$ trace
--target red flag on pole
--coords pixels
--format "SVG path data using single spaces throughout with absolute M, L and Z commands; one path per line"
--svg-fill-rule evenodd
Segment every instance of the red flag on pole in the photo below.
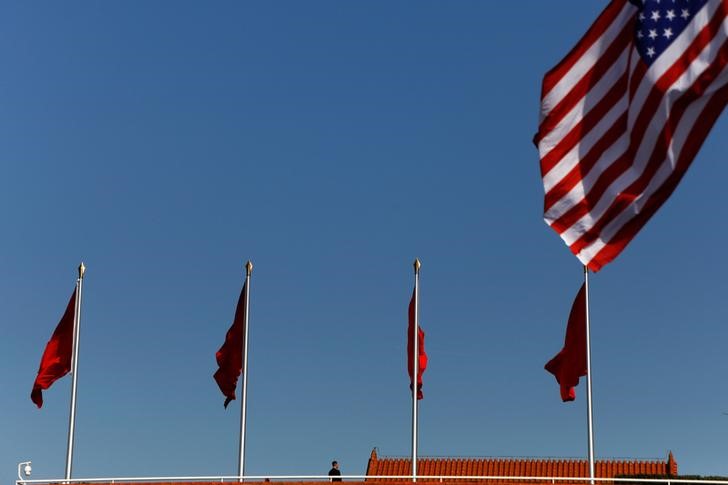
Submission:
M 408 314 L 408 342 L 407 346 L 408 364 L 408 372 L 411 384 L 409 389 L 412 389 L 414 359 L 413 338 L 415 323 L 415 293 L 414 291 L 409 305 Z M 422 375 L 426 368 L 428 360 L 425 352 L 424 343 L 425 334 L 422 329 L 418 326 L 418 356 L 419 354 L 417 379 L 418 387 L 417 396 L 418 400 L 423 399 L 422 386 Z
M 47 389 L 56 381 L 70 372 L 72 360 L 73 336 L 76 295 L 75 288 L 66 309 L 61 319 L 46 346 L 41 359 L 39 370 L 32 389 L 31 399 L 40 409 L 43 404 L 42 391 Z
M 574 301 L 569 315 L 564 346 L 560 352 L 544 366 L 545 370 L 553 374 L 560 385 L 561 398 L 564 402 L 576 400 L 574 387 L 578 385 L 580 376 L 587 376 L 586 319 L 586 296 L 585 285 L 582 285 Z
M 231 401 L 236 399 L 235 393 L 238 377 L 242 374 L 244 337 L 245 333 L 246 281 L 242 289 L 237 306 L 233 323 L 226 335 L 225 341 L 216 354 L 216 358 L 219 369 L 214 373 L 214 378 L 222 392 L 226 397 L 224 404 L 225 409 Z

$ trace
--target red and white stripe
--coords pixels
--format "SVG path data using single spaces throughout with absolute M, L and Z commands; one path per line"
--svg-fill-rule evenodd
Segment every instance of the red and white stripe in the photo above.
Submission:
M 650 67 L 642 61 L 633 42 L 634 24 L 637 8 L 625 0 L 612 0 L 581 40 L 561 62 L 544 76 L 542 89 L 540 126 L 534 141 L 538 144 L 545 195 L 544 219 L 557 232 L 581 262 L 595 272 L 616 257 L 671 194 L 680 181 L 728 100 L 728 0 L 709 0 L 683 31 Z

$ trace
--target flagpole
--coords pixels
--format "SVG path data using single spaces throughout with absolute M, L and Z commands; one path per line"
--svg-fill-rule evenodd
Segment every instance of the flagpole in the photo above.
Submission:
M 592 390 L 591 351 L 590 329 L 589 306 L 589 280 L 588 276 L 589 272 L 588 267 L 584 265 L 585 308 L 586 336 L 587 384 L 587 408 L 588 430 L 588 448 L 589 476 L 592 484 L 594 484 L 595 474 L 594 447 L 592 398 Z
M 69 418 L 69 426 L 67 450 L 65 474 L 65 479 L 70 481 L 72 473 L 72 465 L 75 429 L 76 400 L 77 392 L 77 381 L 78 359 L 81 310 L 83 280 L 85 271 L 85 266 L 82 261 L 78 269 L 78 278 L 76 284 L 76 298 L 74 312 L 73 340 L 71 370 L 72 374 L 71 399 Z
M 419 275 L 421 264 L 418 258 L 414 260 L 415 287 L 414 316 L 413 343 L 413 363 L 412 386 L 412 460 L 412 481 L 416 483 L 417 470 L 418 418 L 419 357 Z
M 250 280 L 253 267 L 252 261 L 248 260 L 246 264 L 245 300 L 244 317 L 244 325 L 245 331 L 243 341 L 242 368 L 241 408 L 239 453 L 239 465 L 238 470 L 239 482 L 243 482 L 245 463 L 245 447 L 246 425 L 247 395 L 248 348 L 248 327 L 249 305 Z

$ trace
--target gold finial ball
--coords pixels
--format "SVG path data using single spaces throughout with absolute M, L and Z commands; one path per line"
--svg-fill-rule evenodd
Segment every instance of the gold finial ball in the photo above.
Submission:
M 82 261 L 78 269 L 79 274 L 79 278 L 83 278 L 85 273 L 86 268 L 83 262 Z
M 421 267 L 421 263 L 419 259 L 415 259 L 414 263 L 413 264 L 415 272 L 415 273 L 419 273 Z
M 253 265 L 251 261 L 249 260 L 248 260 L 245 267 L 246 267 L 246 271 L 247 275 L 249 275 L 251 274 L 253 269 Z

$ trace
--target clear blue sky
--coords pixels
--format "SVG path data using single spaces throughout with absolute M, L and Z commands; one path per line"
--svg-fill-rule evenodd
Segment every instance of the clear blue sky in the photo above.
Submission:
M 239 407 L 222 408 L 223 397 L 212 378 L 215 354 L 231 322 L 248 258 L 255 263 L 251 291 L 248 474 L 321 474 L 337 458 L 345 474 L 362 474 L 374 446 L 383 456 L 410 454 L 410 398 L 405 363 L 406 308 L 412 288 L 412 259 L 422 259 L 421 318 L 430 358 L 420 410 L 420 454 L 432 456 L 586 456 L 585 385 L 578 386 L 576 403 L 562 404 L 555 381 L 542 367 L 562 346 L 567 312 L 583 277 L 580 264 L 542 220 L 542 186 L 532 136 L 536 129 L 541 77 L 579 38 L 607 1 L 288 1 L 268 2 L 6 2 L 0 15 L 0 207 L 2 212 L 0 382 L 0 481 L 11 483 L 20 460 L 33 459 L 35 479 L 63 477 L 71 378 L 61 379 L 45 395 L 45 407 L 38 411 L 28 398 L 42 352 L 72 292 L 78 262 L 87 263 L 82 327 L 74 473 L 75 477 L 235 474 Z M 665 458 L 672 449 L 683 473 L 728 475 L 727 307 L 728 222 L 724 216 L 728 120 L 722 117 L 675 194 L 618 259 L 591 279 L 596 457 Z

